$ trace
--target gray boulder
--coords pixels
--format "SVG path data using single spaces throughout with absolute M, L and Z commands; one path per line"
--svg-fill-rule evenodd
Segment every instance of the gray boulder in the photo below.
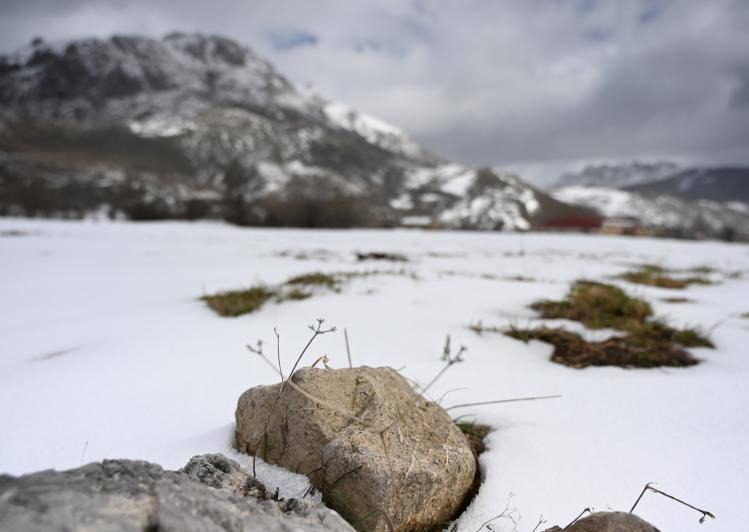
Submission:
M 236 436 L 240 450 L 261 456 L 268 461 L 307 475 L 314 486 L 322 492 L 324 501 L 360 530 L 399 530 L 430 529 L 446 523 L 460 508 L 470 488 L 476 472 L 476 463 L 467 440 L 444 409 L 416 393 L 402 376 L 390 368 L 359 367 L 333 370 L 306 368 L 297 371 L 281 394 L 282 384 L 252 388 L 240 397 L 236 413 Z
M 267 498 L 262 484 L 246 475 L 237 463 L 221 455 L 205 455 L 192 459 L 184 469 L 178 472 L 164 470 L 158 465 L 142 461 L 124 460 L 107 460 L 64 472 L 44 471 L 19 477 L 0 476 L 0 531 L 74 531 L 85 530 L 109 532 L 183 531 L 196 532 L 291 531 L 289 530 L 352 532 L 352 528 L 339 515 L 319 504 L 291 499 L 279 502 Z
M 566 528 L 554 527 L 545 532 L 558 532 L 564 530 L 564 532 L 659 532 L 659 530 L 635 515 L 623 512 L 596 512 L 576 522 L 572 525 Z

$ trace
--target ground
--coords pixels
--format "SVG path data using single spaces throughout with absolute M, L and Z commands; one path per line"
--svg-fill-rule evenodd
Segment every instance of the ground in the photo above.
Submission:
M 0 472 L 18 474 L 45 468 L 68 468 L 103 458 L 141 458 L 177 469 L 196 453 L 231 453 L 234 411 L 239 394 L 252 385 L 275 382 L 276 374 L 244 346 L 262 339 L 267 354 L 274 356 L 276 326 L 286 372 L 311 333 L 306 326 L 321 316 L 340 331 L 318 338 L 303 362 L 309 364 L 325 353 L 334 368 L 347 365 L 343 328 L 347 328 L 354 364 L 397 367 L 407 377 L 426 385 L 440 370 L 445 335 L 450 334 L 454 346 L 465 345 L 464 362 L 453 365 L 428 391 L 436 400 L 450 390 L 442 405 L 537 395 L 562 394 L 560 399 L 450 410 L 493 428 L 481 462 L 486 478 L 476 499 L 459 521 L 459 530 L 473 531 L 504 508 L 510 493 L 521 517 L 517 529 L 530 532 L 542 513 L 548 524 L 565 525 L 584 508 L 628 510 L 646 482 L 658 481 L 658 487 L 716 514 L 716 521 L 698 525 L 699 515 L 651 493 L 638 506 L 639 514 L 663 530 L 739 530 L 745 525 L 744 500 L 749 490 L 749 355 L 746 351 L 749 327 L 749 247 L 735 244 L 574 235 L 399 231 L 313 231 L 244 229 L 216 223 L 101 223 L 0 219 L 0 337 Z M 574 369 L 550 362 L 551 346 L 535 341 L 527 344 L 500 334 L 477 335 L 467 326 L 478 321 L 490 326 L 562 325 L 591 339 L 605 339 L 612 331 L 586 331 L 579 323 L 538 319 L 528 305 L 539 299 L 562 299 L 574 280 L 582 278 L 611 282 L 648 301 L 675 325 L 699 325 L 710 331 L 717 349 L 689 349 L 702 363 L 688 368 L 628 370 L 612 367 Z M 257 311 L 237 317 L 219 317 L 200 296 L 262 284 L 276 287 L 293 276 L 315 272 L 381 270 L 371 275 L 350 276 L 335 290 L 318 290 L 306 300 L 269 301 Z M 716 284 L 694 285 L 679 291 L 634 284 L 613 277 L 644 263 L 676 268 L 711 266 Z M 284 494 L 299 496 L 306 488 L 303 481 L 290 482 L 278 469 L 263 465 L 260 471 L 265 481 L 280 483 Z M 410 262 L 357 261 L 356 251 L 406 254 Z M 511 522 L 498 520 L 494 530 L 511 530 Z M 691 302 L 665 302 L 677 294 Z

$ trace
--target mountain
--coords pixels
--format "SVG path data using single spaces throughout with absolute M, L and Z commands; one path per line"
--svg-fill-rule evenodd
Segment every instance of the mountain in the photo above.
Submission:
M 665 179 L 633 186 L 627 188 L 632 191 L 648 195 L 660 195 L 664 194 L 692 200 L 704 199 L 722 202 L 749 202 L 749 167 L 714 167 L 712 168 L 691 168 L 683 170 Z
M 310 226 L 396 226 L 404 216 L 419 215 L 432 225 L 466 228 L 526 230 L 558 215 L 578 212 L 581 208 L 565 205 L 504 172 L 489 168 L 471 168 L 451 163 L 425 150 L 398 128 L 296 86 L 251 50 L 223 37 L 176 33 L 158 39 L 124 36 L 49 44 L 39 40 L 14 54 L 0 57 L 0 215 L 82 216 L 93 213 L 135 219 L 220 217 L 240 224 Z
M 569 172 L 561 175 L 552 186 L 558 188 L 570 186 L 589 186 L 619 188 L 662 180 L 675 174 L 681 169 L 676 165 L 669 162 L 646 163 L 638 162 L 634 162 L 626 164 L 608 164 L 588 165 L 578 172 Z
M 602 187 L 571 186 L 556 189 L 553 194 L 557 200 L 594 209 L 606 217 L 629 217 L 637 220 L 643 226 L 665 236 L 688 237 L 702 236 L 715 238 L 749 240 L 749 205 L 741 202 L 725 203 L 708 200 L 688 200 L 668 195 L 644 194 L 628 190 L 620 190 Z
M 558 200 L 594 209 L 607 217 L 627 217 L 637 219 L 640 224 L 658 233 L 676 236 L 704 236 L 716 238 L 728 238 L 749 239 L 749 167 L 681 168 L 674 164 L 666 162 L 652 164 L 635 162 L 621 165 L 590 165 L 580 172 L 562 175 L 557 181 L 559 185 L 550 192 Z

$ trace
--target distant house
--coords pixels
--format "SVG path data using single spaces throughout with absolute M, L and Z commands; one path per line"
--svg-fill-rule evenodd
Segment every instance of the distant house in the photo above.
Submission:
M 653 234 L 650 229 L 643 227 L 639 219 L 631 216 L 618 216 L 616 217 L 610 217 L 603 220 L 600 232 L 604 234 L 645 236 Z
M 586 232 L 592 232 L 600 230 L 604 219 L 600 216 L 594 215 L 568 215 L 551 219 L 541 224 L 540 229 L 550 231 L 563 231 Z
M 437 222 L 432 216 L 426 215 L 411 215 L 409 216 L 403 216 L 400 220 L 400 226 L 407 228 L 427 228 L 432 229 L 438 226 Z

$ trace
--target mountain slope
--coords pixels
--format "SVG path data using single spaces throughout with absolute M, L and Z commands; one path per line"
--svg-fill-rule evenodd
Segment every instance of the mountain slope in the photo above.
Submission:
M 221 217 L 241 224 L 313 226 L 395 225 L 404 214 L 424 214 L 441 226 L 495 229 L 528 229 L 545 216 L 538 206 L 557 203 L 506 173 L 451 164 L 429 153 L 399 129 L 341 104 L 299 89 L 254 52 L 222 37 L 173 33 L 161 39 L 117 36 L 107 40 L 89 39 L 51 45 L 39 41 L 13 55 L 0 58 L 0 214 L 53 215 L 79 215 L 96 211 L 138 219 L 170 217 Z
M 664 194 L 689 199 L 703 199 L 726 202 L 734 201 L 749 202 L 749 167 L 715 167 L 711 168 L 694 168 L 686 169 L 666 179 L 638 185 L 626 188 L 639 193 L 651 195 L 656 194 Z
M 691 201 L 667 195 L 645 195 L 629 190 L 619 190 L 602 187 L 571 186 L 554 190 L 553 196 L 558 200 L 594 209 L 607 217 L 629 217 L 637 219 L 643 226 L 671 236 L 691 237 L 700 235 L 719 238 L 749 240 L 749 206 L 744 203 L 727 204 L 708 200 Z
M 679 171 L 679 166 L 669 162 L 646 163 L 636 162 L 625 164 L 607 164 L 589 165 L 578 172 L 569 172 L 561 175 L 556 181 L 553 186 L 558 188 L 570 186 L 589 186 L 619 188 L 661 180 L 671 176 Z

